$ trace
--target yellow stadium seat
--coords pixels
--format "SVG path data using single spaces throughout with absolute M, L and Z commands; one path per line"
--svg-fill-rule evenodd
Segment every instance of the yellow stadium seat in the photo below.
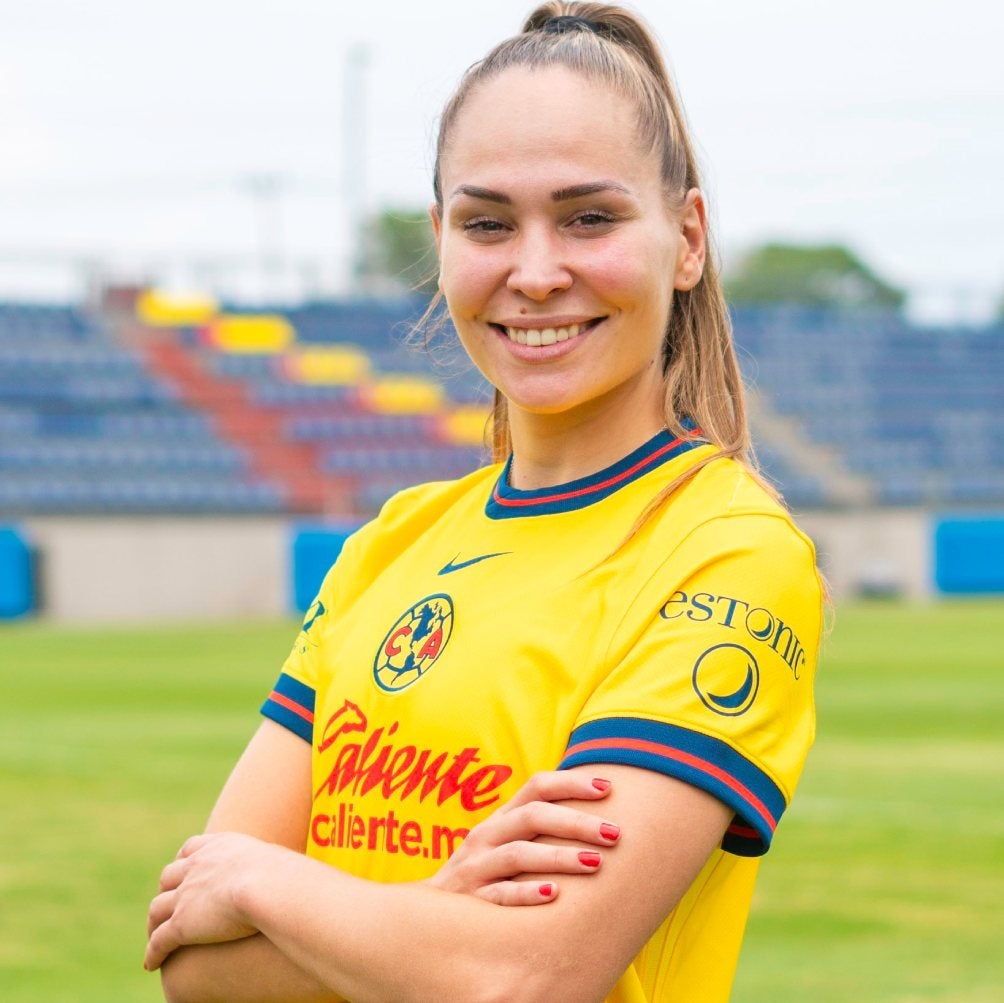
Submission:
M 287 319 L 279 315 L 224 315 L 216 318 L 209 326 L 206 333 L 208 343 L 224 352 L 256 354 L 276 354 L 285 351 L 295 339 L 295 330 Z
M 218 311 L 218 305 L 215 299 L 209 296 L 197 294 L 174 293 L 164 290 L 148 289 L 139 294 L 136 301 L 136 311 L 138 319 L 144 324 L 154 327 L 184 327 L 205 325 L 215 317 Z
M 436 414 L 442 410 L 444 399 L 444 392 L 439 384 L 429 379 L 418 376 L 388 376 L 377 380 L 362 388 L 363 400 L 374 413 L 397 414 Z
M 459 407 L 444 414 L 439 425 L 444 438 L 448 442 L 461 445 L 481 446 L 484 442 L 486 425 L 491 409 L 486 406 L 469 405 Z
M 308 348 L 295 347 L 284 356 L 284 366 L 287 377 L 293 382 L 316 385 L 339 385 L 356 386 L 367 380 L 370 374 L 370 359 L 362 349 L 349 344 Z

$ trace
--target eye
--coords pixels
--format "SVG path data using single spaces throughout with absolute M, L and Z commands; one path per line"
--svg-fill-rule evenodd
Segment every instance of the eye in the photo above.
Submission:
M 608 212 L 599 210 L 587 210 L 580 213 L 573 217 L 570 222 L 574 226 L 585 229 L 595 229 L 604 227 L 616 221 L 614 215 Z
M 474 236 L 492 236 L 505 231 L 507 226 L 497 219 L 490 217 L 477 217 L 472 219 L 464 221 L 462 225 L 464 232 Z

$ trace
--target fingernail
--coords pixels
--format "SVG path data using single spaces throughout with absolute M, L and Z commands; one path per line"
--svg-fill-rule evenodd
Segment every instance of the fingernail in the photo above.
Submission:
M 601 857 L 599 853 L 591 851 L 583 851 L 578 854 L 578 859 L 584 866 L 591 867 L 598 867 L 601 861 Z
M 609 789 L 611 785 L 611 781 L 605 779 L 595 778 L 591 781 L 594 788 L 600 791 L 605 791 Z
M 619 827 L 611 823 L 605 822 L 600 824 L 599 830 L 602 837 L 610 841 L 618 840 L 620 833 Z
M 544 897 L 551 897 L 554 891 L 554 883 L 545 883 L 540 885 L 538 890 L 540 895 Z

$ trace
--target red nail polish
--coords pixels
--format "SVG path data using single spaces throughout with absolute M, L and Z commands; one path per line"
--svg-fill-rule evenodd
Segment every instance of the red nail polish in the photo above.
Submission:
M 605 791 L 609 789 L 611 785 L 611 781 L 605 779 L 595 778 L 591 781 L 594 788 L 600 791 Z
M 554 885 L 551 883 L 545 883 L 540 885 L 538 890 L 540 895 L 544 897 L 551 897 L 554 891 Z
M 598 867 L 601 861 L 601 857 L 599 853 L 591 851 L 583 851 L 578 854 L 578 859 L 584 866 L 591 867 Z
M 620 830 L 618 826 L 605 822 L 600 824 L 599 830 L 602 837 L 610 841 L 614 841 L 618 839 L 620 834 Z

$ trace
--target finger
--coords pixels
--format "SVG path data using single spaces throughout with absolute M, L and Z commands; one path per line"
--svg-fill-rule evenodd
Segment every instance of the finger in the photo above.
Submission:
M 494 883 L 478 890 L 475 895 L 489 902 L 500 905 L 511 906 L 524 906 L 544 904 L 555 900 L 558 894 L 558 886 L 556 882 L 514 881 L 503 881 Z
M 491 844 L 499 846 L 509 842 L 534 839 L 540 836 L 563 838 L 600 846 L 609 846 L 616 843 L 620 835 L 619 826 L 604 819 L 580 810 L 566 806 L 537 801 L 520 807 L 502 816 L 494 816 L 484 823 L 481 837 Z
M 175 859 L 181 859 L 192 855 L 213 838 L 215 834 L 198 834 L 187 839 L 178 852 Z
M 161 892 L 165 892 L 177 888 L 181 883 L 190 866 L 190 858 L 177 858 L 166 866 L 161 872 L 159 886 Z
M 145 953 L 143 965 L 146 970 L 151 971 L 158 969 L 166 958 L 179 946 L 179 942 L 174 934 L 173 924 L 168 920 L 157 927 L 150 937 Z
M 553 874 L 558 873 L 577 874 L 594 873 L 600 869 L 602 862 L 602 853 L 596 850 L 584 850 L 577 847 L 560 846 L 544 843 L 518 841 L 508 843 L 485 856 L 483 864 L 484 873 L 482 879 L 484 883 L 523 874 Z
M 149 937 L 155 929 L 165 922 L 173 913 L 178 892 L 172 890 L 163 892 L 155 897 L 152 901 L 148 911 L 147 933 Z
M 536 773 L 524 784 L 516 794 L 498 813 L 504 813 L 534 801 L 597 800 L 607 796 L 612 786 L 610 781 L 600 777 L 591 777 L 581 771 L 554 770 Z

